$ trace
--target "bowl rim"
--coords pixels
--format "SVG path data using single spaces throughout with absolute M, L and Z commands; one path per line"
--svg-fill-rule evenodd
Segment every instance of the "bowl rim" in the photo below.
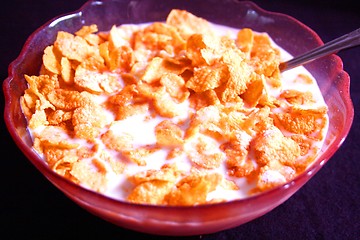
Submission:
M 18 56 L 9 64 L 8 71 L 8 76 L 3 82 L 3 90 L 5 99 L 4 114 L 4 119 L 9 133 L 16 144 L 29 161 L 40 171 L 46 171 L 52 178 L 63 181 L 72 188 L 74 188 L 84 193 L 84 196 L 92 195 L 102 199 L 106 205 L 111 204 L 116 206 L 121 205 L 125 205 L 138 208 L 149 209 L 167 209 L 171 210 L 176 209 L 190 209 L 195 210 L 194 206 L 171 206 L 163 205 L 141 204 L 128 202 L 123 200 L 115 199 L 94 191 L 83 187 L 61 176 L 49 168 L 46 162 L 41 159 L 34 151 L 25 144 L 21 137 L 14 128 L 14 122 L 10 115 L 11 97 L 10 84 L 14 77 L 16 68 L 24 59 L 27 53 L 27 49 L 34 39 L 42 30 L 50 27 L 60 21 L 63 21 L 69 18 L 82 15 L 88 9 L 97 5 L 106 4 L 107 0 L 98 1 L 94 0 L 90 0 L 76 10 L 56 16 L 46 22 L 35 30 L 26 40 Z M 303 180 L 306 175 L 313 175 L 332 157 L 345 140 L 351 128 L 354 117 L 354 109 L 352 101 L 350 97 L 350 77 L 347 72 L 343 69 L 343 63 L 341 59 L 338 55 L 333 54 L 325 57 L 336 63 L 337 69 L 342 69 L 337 74 L 344 79 L 345 85 L 341 88 L 344 93 L 340 96 L 343 100 L 347 113 L 343 129 L 339 135 L 341 136 L 334 139 L 330 144 L 326 151 L 303 172 L 290 181 L 260 193 L 241 199 L 216 203 L 212 203 L 200 205 L 196 205 L 196 209 L 205 209 L 210 207 L 234 204 L 241 202 L 250 202 L 263 197 L 288 188 Z M 238 4 L 248 5 L 260 15 L 270 15 L 274 17 L 285 19 L 294 24 L 300 26 L 312 36 L 317 45 L 322 45 L 323 42 L 317 33 L 308 26 L 291 16 L 286 14 L 263 9 L 255 3 L 251 1 L 235 1 L 229 0 Z M 112 2 L 120 2 L 116 0 Z M 307 182 L 306 180 L 302 185 Z

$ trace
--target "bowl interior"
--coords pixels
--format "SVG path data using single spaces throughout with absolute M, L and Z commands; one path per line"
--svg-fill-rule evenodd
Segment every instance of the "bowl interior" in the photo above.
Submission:
M 353 107 L 349 93 L 350 80 L 348 74 L 342 70 L 342 60 L 336 55 L 328 56 L 310 63 L 305 66 L 317 80 L 322 93 L 329 108 L 329 130 L 322 153 L 313 165 L 303 174 L 299 176 L 289 183 L 259 195 L 242 200 L 205 206 L 193 207 L 165 207 L 130 204 L 108 198 L 80 187 L 66 180 L 54 173 L 32 149 L 32 140 L 26 128 L 26 121 L 21 111 L 19 100 L 27 87 L 23 74 L 38 74 L 43 50 L 54 41 L 59 30 L 74 32 L 84 25 L 97 24 L 100 31 L 107 31 L 114 25 L 119 25 L 125 23 L 139 23 L 165 20 L 170 10 L 174 8 L 185 9 L 212 22 L 238 28 L 248 27 L 260 32 L 267 32 L 276 43 L 293 55 L 298 55 L 323 43 L 317 34 L 305 25 L 290 17 L 282 14 L 265 11 L 251 2 L 243 1 L 216 1 L 212 0 L 174 1 L 161 2 L 152 0 L 142 1 L 114 0 L 112 1 L 89 1 L 78 11 L 55 18 L 42 26 L 28 38 L 18 58 L 9 65 L 9 75 L 3 84 L 5 103 L 4 117 L 9 132 L 20 149 L 35 166 L 56 186 L 73 200 L 94 214 L 121 226 L 144 232 L 171 235 L 185 235 L 209 233 L 233 227 L 249 221 L 266 213 L 286 200 L 313 176 L 336 151 L 345 139 L 350 129 L 353 119 Z M 183 227 L 187 229 L 185 234 Z

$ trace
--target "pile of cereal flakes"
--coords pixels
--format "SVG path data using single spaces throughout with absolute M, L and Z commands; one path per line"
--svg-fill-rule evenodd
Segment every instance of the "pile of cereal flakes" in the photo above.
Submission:
M 51 169 L 66 178 L 85 187 L 104 194 L 115 189 L 119 194 L 118 199 L 139 203 L 165 205 L 193 205 L 227 201 L 226 193 L 246 191 L 246 196 L 264 191 L 287 182 L 305 170 L 314 159 L 325 137 L 328 118 L 326 105 L 317 104 L 317 99 L 311 92 L 292 89 L 282 89 L 281 75 L 279 71 L 280 50 L 272 45 L 270 37 L 245 28 L 238 30 L 235 40 L 226 35 L 218 36 L 211 23 L 186 11 L 174 9 L 169 14 L 165 22 L 155 22 L 142 25 L 129 25 L 113 26 L 108 32 L 100 32 L 95 24 L 83 27 L 74 34 L 62 31 L 58 32 L 55 42 L 44 50 L 42 67 L 38 76 L 25 76 L 28 86 L 21 100 L 21 105 L 34 141 L 33 147 L 46 161 Z M 311 87 L 317 83 L 304 74 L 296 76 L 295 82 Z M 135 137 L 136 128 L 139 135 Z

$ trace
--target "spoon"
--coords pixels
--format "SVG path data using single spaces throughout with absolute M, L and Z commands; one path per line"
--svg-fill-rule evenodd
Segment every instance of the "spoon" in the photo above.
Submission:
M 280 63 L 279 68 L 281 72 L 282 72 L 307 63 L 323 56 L 338 52 L 338 51 L 360 45 L 360 28 L 349 33 L 337 38 L 303 54 L 295 57 L 287 61 Z

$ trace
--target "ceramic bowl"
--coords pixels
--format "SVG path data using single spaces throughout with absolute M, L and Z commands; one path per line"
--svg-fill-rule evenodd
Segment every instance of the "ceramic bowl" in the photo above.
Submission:
M 44 48 L 53 42 L 59 30 L 74 32 L 84 25 L 96 23 L 101 31 L 107 31 L 115 24 L 163 21 L 171 9 L 176 8 L 187 10 L 198 16 L 215 23 L 237 28 L 247 27 L 260 32 L 267 32 L 277 44 L 294 56 L 298 55 L 323 44 L 319 36 L 311 29 L 292 17 L 279 13 L 270 12 L 260 8 L 252 2 L 242 1 L 192 0 L 166 1 L 142 0 L 111 0 L 107 1 L 89 1 L 78 11 L 56 17 L 39 28 L 28 38 L 20 54 L 9 66 L 9 77 L 2 83 L 6 102 L 4 116 L 7 127 L 14 141 L 27 158 L 51 182 L 61 191 L 80 206 L 97 216 L 121 227 L 147 233 L 163 235 L 190 235 L 211 233 L 235 227 L 250 221 L 267 213 L 288 199 L 319 171 L 339 148 L 349 132 L 353 119 L 353 107 L 349 94 L 350 79 L 348 74 L 343 70 L 341 59 L 334 54 L 309 63 L 305 66 L 317 80 L 322 93 L 329 108 L 329 130 L 323 147 L 319 156 L 311 167 L 290 182 L 263 193 L 245 199 L 207 205 L 184 207 L 174 207 L 134 204 L 112 199 L 77 185 L 65 179 L 51 170 L 32 148 L 32 140 L 26 128 L 27 124 L 20 107 L 19 100 L 27 86 L 24 75 L 38 74 L 41 63 L 41 58 Z

